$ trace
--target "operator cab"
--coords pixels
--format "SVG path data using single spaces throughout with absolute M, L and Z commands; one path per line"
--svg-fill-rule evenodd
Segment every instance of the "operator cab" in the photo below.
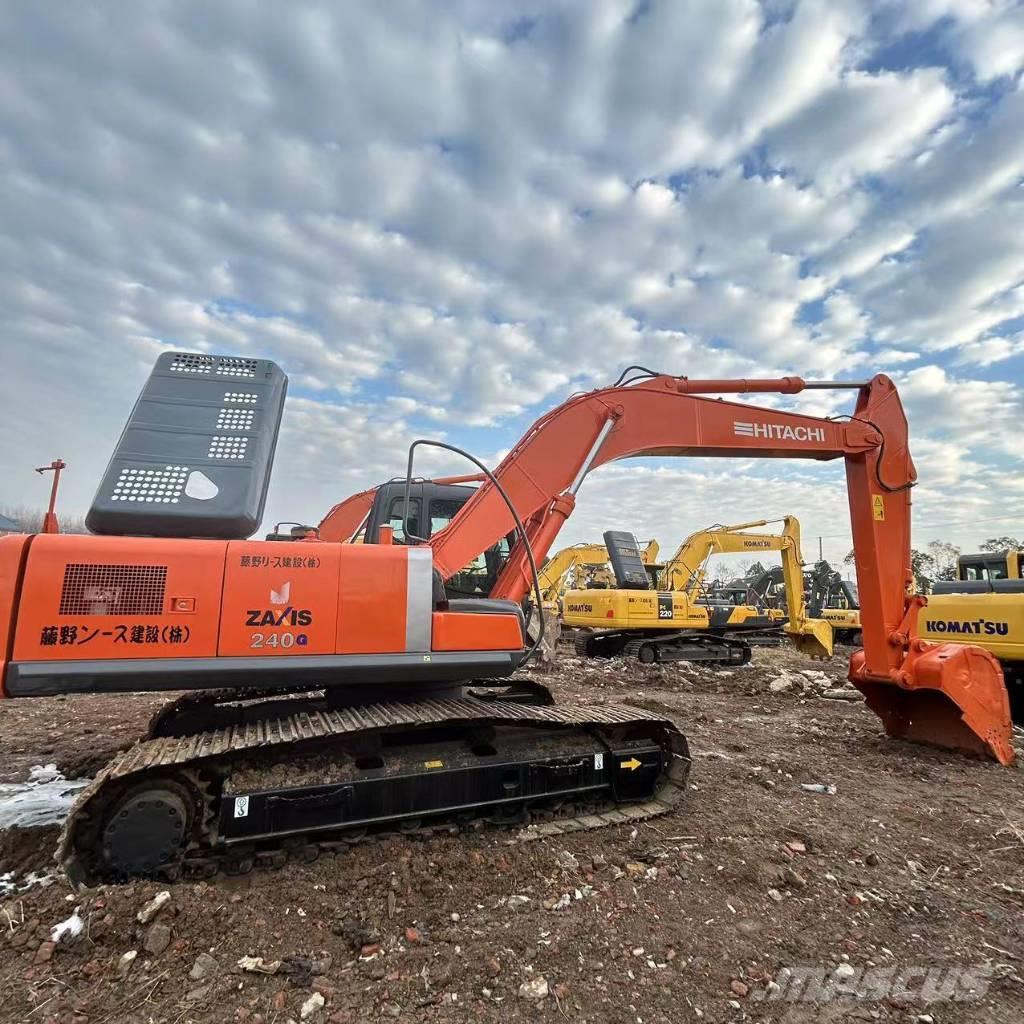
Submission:
M 958 579 L 950 581 L 935 581 L 931 591 L 936 594 L 965 593 L 1024 593 L 1024 582 L 1021 578 L 1020 567 L 1020 554 L 1015 549 L 1001 552 L 961 555 L 958 559 Z
M 457 484 L 439 484 L 429 480 L 418 479 L 411 482 L 408 528 L 412 537 L 428 539 L 446 527 L 475 492 L 476 488 Z M 516 538 L 511 532 L 444 583 L 450 601 L 487 597 L 504 566 Z M 364 525 L 355 538 L 365 543 L 378 543 L 382 525 L 393 529 L 393 543 L 405 544 L 410 542 L 405 533 L 405 478 L 397 478 L 380 485 Z
M 962 555 L 958 558 L 958 578 L 962 581 L 990 581 L 1020 578 L 1019 563 L 1019 554 L 1015 551 L 1003 551 L 996 553 L 989 553 Z

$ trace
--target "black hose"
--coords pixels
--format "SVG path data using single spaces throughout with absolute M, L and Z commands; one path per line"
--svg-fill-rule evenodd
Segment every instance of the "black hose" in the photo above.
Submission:
M 879 426 L 872 421 L 860 416 L 843 414 L 828 418 L 834 422 L 840 420 L 855 421 L 863 423 L 869 426 L 879 434 L 878 456 L 874 467 L 875 475 L 878 484 L 886 493 L 896 493 L 910 489 L 916 485 L 917 481 L 911 480 L 901 485 L 891 486 L 882 479 L 881 472 L 881 464 L 885 451 L 885 434 Z
M 625 383 L 629 383 L 636 380 L 656 377 L 660 375 L 659 373 L 643 366 L 634 364 L 624 369 L 617 380 L 612 386 L 615 387 L 621 386 Z M 632 371 L 640 371 L 641 375 L 630 379 L 630 381 L 626 381 L 627 376 Z
M 419 446 L 433 447 L 449 451 L 462 456 L 475 465 L 488 478 L 502 498 L 515 522 L 518 533 L 524 545 L 531 568 L 533 587 L 537 605 L 539 627 L 537 636 L 520 664 L 524 664 L 535 654 L 543 639 L 545 631 L 542 600 L 539 584 L 539 575 L 534 556 L 525 528 L 516 510 L 507 493 L 490 469 L 470 453 L 456 446 L 442 442 L 425 439 L 417 439 L 410 445 L 408 457 L 403 507 L 403 532 L 406 539 L 426 544 L 428 538 L 416 536 L 409 531 L 409 518 L 414 450 Z

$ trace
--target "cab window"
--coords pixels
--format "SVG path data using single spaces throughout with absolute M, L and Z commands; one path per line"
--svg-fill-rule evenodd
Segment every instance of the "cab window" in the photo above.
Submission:
M 392 500 L 387 520 L 394 532 L 394 543 L 406 544 L 406 536 L 404 530 L 404 497 L 397 497 Z M 419 499 L 410 499 L 410 507 L 409 528 L 413 535 L 421 537 L 420 522 L 420 508 L 421 504 Z
M 461 509 L 465 503 L 457 500 L 450 500 L 438 499 L 430 502 L 430 537 L 445 528 Z

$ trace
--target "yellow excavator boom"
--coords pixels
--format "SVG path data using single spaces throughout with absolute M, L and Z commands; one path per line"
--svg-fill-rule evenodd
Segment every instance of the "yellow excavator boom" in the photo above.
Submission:
M 746 531 L 769 525 L 772 521 L 760 520 L 730 525 L 717 525 L 694 533 L 685 539 L 672 557 L 666 563 L 660 588 L 669 591 L 682 591 L 692 600 L 698 600 L 708 560 L 712 555 L 777 551 L 781 556 L 789 619 L 784 628 L 790 639 L 802 652 L 812 657 L 831 657 L 833 649 L 833 634 L 831 624 L 821 619 L 813 619 L 808 616 L 804 591 L 803 568 L 800 546 L 800 524 L 795 516 L 786 516 L 782 518 L 783 528 L 778 534 L 752 533 Z

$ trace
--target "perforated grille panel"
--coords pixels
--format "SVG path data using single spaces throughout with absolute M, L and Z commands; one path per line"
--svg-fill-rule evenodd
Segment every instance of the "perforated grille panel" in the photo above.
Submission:
M 188 466 L 168 465 L 160 469 L 143 467 L 122 469 L 117 477 L 111 496 L 111 500 L 121 502 L 178 504 L 190 470 Z
M 200 374 L 216 373 L 227 376 L 240 377 L 256 377 L 257 360 L 233 357 L 216 357 L 191 353 L 175 354 L 169 368 L 173 372 Z
M 65 568 L 59 611 L 60 615 L 116 615 L 120 616 L 143 615 L 153 616 L 163 614 L 167 567 L 156 565 L 125 565 L 69 563 Z
M 85 521 L 91 531 L 99 534 L 234 539 L 252 536 L 262 517 L 288 380 L 273 361 L 213 353 L 163 352 L 158 358 L 123 430 Z
M 208 457 L 216 459 L 243 459 L 246 453 L 247 443 L 247 438 L 243 436 L 213 436 L 208 452 Z
M 218 361 L 216 373 L 238 377 L 256 377 L 257 360 L 232 357 L 221 357 Z
M 216 424 L 216 429 L 245 431 L 251 428 L 254 420 L 255 410 L 251 409 L 223 409 L 219 412 Z
M 185 353 L 176 354 L 169 368 L 171 371 L 187 373 L 210 373 L 214 371 L 216 361 L 215 357 L 198 354 Z

